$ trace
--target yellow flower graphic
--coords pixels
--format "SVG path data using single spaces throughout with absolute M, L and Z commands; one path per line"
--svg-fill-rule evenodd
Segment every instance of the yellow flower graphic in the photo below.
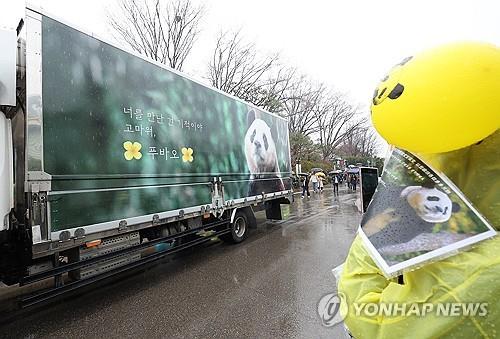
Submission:
M 183 162 L 192 162 L 194 159 L 193 154 L 193 150 L 194 149 L 190 148 L 183 147 L 181 150 L 182 154 L 183 154 L 182 158 Z
M 126 151 L 124 152 L 124 156 L 126 160 L 138 159 L 136 160 L 142 159 L 142 155 L 140 151 L 142 147 L 142 145 L 138 142 L 136 142 L 132 143 L 131 141 L 127 141 L 123 143 L 123 146 Z

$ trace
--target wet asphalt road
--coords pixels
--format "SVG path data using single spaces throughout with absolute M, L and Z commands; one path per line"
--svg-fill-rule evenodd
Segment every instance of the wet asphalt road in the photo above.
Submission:
M 195 248 L 143 270 L 95 287 L 85 293 L 27 312 L 0 326 L 0 337 L 43 338 L 135 337 L 160 338 L 238 338 L 346 338 L 341 325 L 330 328 L 323 327 L 316 311 L 317 303 L 322 296 L 337 290 L 331 269 L 343 262 L 353 239 L 360 217 L 354 205 L 354 195 L 341 191 L 340 199 L 334 199 L 331 189 L 320 195 L 315 193 L 310 199 L 301 200 L 299 195 L 289 210 L 289 220 L 269 223 L 260 212 L 257 216 L 259 225 L 241 245 L 229 245 L 218 241 Z

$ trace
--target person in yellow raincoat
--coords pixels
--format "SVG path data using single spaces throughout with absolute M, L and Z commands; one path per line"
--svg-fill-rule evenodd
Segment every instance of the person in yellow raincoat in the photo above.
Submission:
M 372 107 L 372 119 L 376 128 L 389 143 L 413 152 L 430 165 L 447 175 L 498 232 L 500 228 L 500 50 L 494 46 L 476 43 L 449 45 L 406 60 L 395 67 L 376 90 Z M 341 309 L 345 324 L 355 338 L 500 338 L 500 236 L 485 240 L 468 250 L 442 260 L 427 264 L 416 270 L 404 273 L 402 277 L 389 280 L 385 278 L 364 247 L 361 239 L 358 235 L 352 245 L 344 265 L 338 288 L 344 298 Z M 435 313 L 385 316 L 368 312 L 356 312 L 356 305 L 368 304 L 414 304 L 479 303 L 486 304 L 487 314 L 445 316 Z

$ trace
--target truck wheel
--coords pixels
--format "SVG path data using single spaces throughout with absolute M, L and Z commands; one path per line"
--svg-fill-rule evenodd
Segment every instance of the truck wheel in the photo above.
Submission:
M 239 243 L 243 241 L 246 237 L 248 233 L 248 225 L 249 227 L 247 215 L 242 211 L 237 211 L 235 215 L 234 220 L 230 225 L 231 232 L 221 237 L 225 241 L 233 243 Z

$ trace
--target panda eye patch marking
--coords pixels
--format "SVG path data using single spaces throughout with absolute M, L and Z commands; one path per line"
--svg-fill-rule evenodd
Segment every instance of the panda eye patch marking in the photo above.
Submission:
M 400 97 L 404 90 L 404 86 L 399 83 L 398 83 L 393 90 L 389 93 L 388 97 L 391 99 L 396 99 L 399 97 Z
M 405 58 L 397 65 L 403 66 L 404 65 L 413 58 L 413 56 L 409 56 Z
M 254 130 L 250 138 L 250 141 L 253 143 L 254 140 L 256 135 L 256 130 Z
M 267 150 L 269 146 L 267 138 L 265 134 L 263 136 L 264 145 L 266 150 Z
M 387 87 L 385 87 L 380 93 L 378 96 L 379 100 L 381 98 L 387 89 Z
M 440 200 L 439 197 L 433 196 L 428 196 L 427 199 L 429 201 L 438 201 Z
M 378 89 L 375 89 L 372 101 L 374 105 L 377 105 L 377 101 L 376 101 L 378 93 Z

